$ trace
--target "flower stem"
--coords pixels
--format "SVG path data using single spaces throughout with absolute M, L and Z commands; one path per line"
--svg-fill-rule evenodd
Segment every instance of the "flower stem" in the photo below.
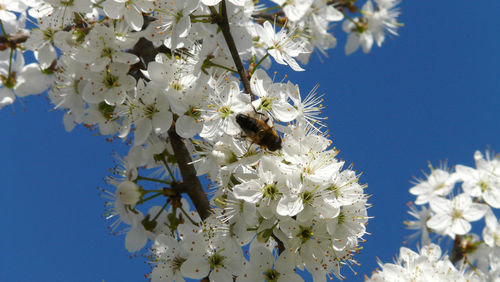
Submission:
M 137 176 L 137 180 L 142 180 L 156 182 L 170 185 L 171 183 L 169 181 L 163 180 L 152 178 L 142 176 L 138 175 L 140 176 Z
M 188 219 L 191 223 L 197 226 L 199 225 L 189 216 L 189 215 L 182 207 L 181 205 L 180 208 L 180 209 L 182 212 Z
M 151 221 L 156 221 L 156 220 L 167 206 L 169 202 L 167 201 L 166 201 L 162 208 L 160 210 L 156 215 Z
M 260 59 L 258 63 L 256 64 L 251 73 L 251 77 L 253 74 L 264 60 L 269 56 L 269 53 L 266 53 L 266 55 Z
M 4 28 L 2 20 L 0 20 L 0 26 L 2 33 L 8 42 L 9 40 L 10 42 L 9 36 L 6 32 Z
M 168 164 L 168 163 L 165 158 L 165 154 L 164 156 L 163 154 L 162 161 L 164 164 L 169 174 L 172 179 L 172 181 L 176 182 L 175 181 L 175 177 Z
M 231 72 L 238 74 L 238 72 L 230 68 L 220 65 L 216 63 L 210 62 L 210 66 L 213 66 L 218 67 Z
M 140 200 L 139 203 L 141 204 L 147 201 L 157 197 L 163 194 L 162 192 L 158 192 L 146 198 Z

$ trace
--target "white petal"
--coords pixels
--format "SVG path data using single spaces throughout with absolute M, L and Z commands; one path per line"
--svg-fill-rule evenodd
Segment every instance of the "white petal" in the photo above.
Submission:
M 173 116 L 171 112 L 169 111 L 161 111 L 163 112 L 155 113 L 153 116 L 152 121 L 152 125 L 155 133 L 158 134 L 166 133 L 171 126 L 173 120 Z
M 360 44 L 360 39 L 357 33 L 354 32 L 349 34 L 345 47 L 345 51 L 346 55 L 349 55 L 353 53 L 359 48 Z
M 280 103 L 273 103 L 272 107 L 272 111 L 277 119 L 281 120 L 279 121 L 287 122 L 291 121 L 297 117 L 297 111 L 293 106 L 286 102 L 282 102 Z
M 441 231 L 445 229 L 450 226 L 451 226 L 452 222 L 451 221 L 451 217 L 447 215 L 442 214 L 438 214 L 433 216 L 427 221 L 427 226 L 432 229 L 439 231 Z
M 456 234 L 461 235 L 463 235 L 470 231 L 471 227 L 471 224 L 467 221 L 463 219 L 460 218 L 458 219 L 453 220 L 451 227 L 451 231 Z
M 115 62 L 125 63 L 126 64 L 131 65 L 136 63 L 140 60 L 139 59 L 136 55 L 130 53 L 122 52 L 116 52 L 113 54 L 113 58 Z
M 439 197 L 432 198 L 429 204 L 432 210 L 437 213 L 442 214 L 447 213 L 452 209 L 450 200 Z
M 237 199 L 241 199 L 251 203 L 256 203 L 260 200 L 262 196 L 261 185 L 254 181 L 249 181 L 236 185 L 233 189 L 234 194 Z
M 137 228 L 133 228 L 127 233 L 125 241 L 126 249 L 130 252 L 134 252 L 138 251 L 144 247 L 147 242 L 147 237 L 144 229 L 139 227 L 135 227 Z
M 483 193 L 483 198 L 485 201 L 487 203 L 494 208 L 500 208 L 500 189 L 489 189 Z
M 159 263 L 153 270 L 151 274 L 151 281 L 156 282 L 168 282 L 173 281 L 173 274 L 172 267 L 170 263 Z
M 209 280 L 214 282 L 221 281 L 232 281 L 232 274 L 226 270 L 222 268 L 217 268 L 211 272 L 209 276 Z
M 47 76 L 42 73 L 38 64 L 32 63 L 33 64 L 26 65 L 19 74 L 18 80 L 18 84 L 16 85 L 15 90 L 16 94 L 20 97 L 33 94 L 39 94 L 47 89 L 50 84 L 50 81 Z
M 191 117 L 183 115 L 184 116 L 179 117 L 176 122 L 175 128 L 178 135 L 184 138 L 190 138 L 197 134 L 201 132 L 202 127 L 202 123 L 196 121 L 196 120 Z
M 280 215 L 285 216 L 294 216 L 304 209 L 304 205 L 303 207 L 302 199 L 297 195 L 287 195 L 285 194 L 280 200 L 278 203 L 276 212 Z
M 487 205 L 474 203 L 469 206 L 469 208 L 464 211 L 463 217 L 468 221 L 473 222 L 471 221 L 476 221 L 482 218 L 485 214 L 488 208 Z
M 272 265 L 273 260 L 274 262 L 274 258 L 271 252 L 266 248 L 262 246 L 259 246 L 253 249 L 250 249 L 250 261 L 254 267 L 255 267 L 260 271 L 267 271 Z
M 109 1 L 105 1 L 102 5 L 104 13 L 110 18 L 114 19 L 118 19 L 122 16 L 121 12 L 124 7 L 124 3 L 118 3 L 112 0 L 107 0 Z
M 207 6 L 213 6 L 219 3 L 222 0 L 201 0 L 202 3 Z
M 137 31 L 141 30 L 142 29 L 143 21 L 143 17 L 141 13 L 141 12 L 136 9 L 135 5 L 128 5 L 128 6 L 125 10 L 125 14 L 124 14 L 126 22 L 128 23 L 131 28 Z
M 36 59 L 39 61 L 41 69 L 45 70 L 46 69 L 50 67 L 53 62 L 57 58 L 57 54 L 55 48 L 50 44 L 45 44 L 44 46 L 37 51 L 34 52 Z
M 14 93 L 11 89 L 3 88 L 4 87 L 0 88 L 0 110 L 3 106 L 11 104 L 15 101 L 15 97 Z
M 200 279 L 205 277 L 208 275 L 210 268 L 208 263 L 204 258 L 194 255 L 193 255 L 184 262 L 181 267 L 181 271 L 183 275 L 183 276 L 194 279 Z
M 152 130 L 151 120 L 147 119 L 148 118 L 143 118 L 135 123 L 134 144 L 134 146 L 138 146 L 143 144 L 146 141 L 150 134 Z

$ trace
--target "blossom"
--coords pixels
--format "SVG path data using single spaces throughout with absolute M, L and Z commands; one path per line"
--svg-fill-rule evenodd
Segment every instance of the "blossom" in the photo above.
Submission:
M 180 269 L 182 265 L 188 258 L 188 252 L 180 245 L 179 241 L 172 237 L 160 233 L 155 239 L 152 250 L 156 258 L 155 261 L 156 265 L 152 272 L 151 277 L 151 281 L 177 281 L 181 282 L 185 280 Z
M 279 5 L 283 6 L 283 10 L 290 21 L 297 21 L 301 19 L 309 9 L 313 2 L 313 0 L 298 1 L 290 0 L 273 0 L 271 1 Z
M 173 119 L 173 115 L 169 108 L 169 103 L 165 93 L 161 92 L 147 84 L 141 79 L 135 89 L 135 96 L 128 99 L 128 107 L 124 107 L 123 113 L 128 121 L 123 121 L 120 137 L 125 139 L 131 127 L 131 123 L 133 123 L 135 127 L 134 146 L 142 145 L 153 131 L 157 135 L 165 133 L 170 129 Z
M 475 154 L 476 164 L 476 169 L 461 165 L 456 165 L 456 172 L 461 181 L 463 181 L 462 188 L 472 196 L 482 198 L 486 203 L 495 208 L 500 208 L 500 167 L 498 158 L 491 160 L 485 160 L 482 154 L 478 150 Z
M 445 167 L 442 170 L 441 168 L 435 169 L 431 167 L 431 173 L 428 175 L 426 175 L 426 180 L 419 179 L 415 186 L 410 189 L 410 193 L 418 196 L 415 202 L 417 205 L 421 205 L 427 203 L 435 197 L 438 196 L 446 196 L 451 192 L 454 187 L 457 180 L 455 176 L 449 173 Z
M 66 1 L 62 0 L 47 0 L 45 1 L 40 1 L 40 4 L 33 8 L 29 10 L 29 14 L 33 17 L 37 19 L 39 24 L 43 26 L 50 27 L 56 29 L 63 29 L 66 25 L 70 25 L 74 19 L 76 14 L 84 14 L 92 12 L 92 4 L 91 0 Z
M 287 100 L 286 92 L 283 91 L 282 85 L 273 83 L 265 71 L 258 69 L 252 76 L 250 83 L 251 83 L 251 88 L 254 94 L 260 98 L 252 102 L 253 105 L 257 111 L 264 113 L 270 113 L 274 118 L 285 122 L 293 120 L 297 114 L 296 110 Z
M 153 42 L 157 46 L 162 43 L 166 46 L 172 49 L 175 49 L 183 46 L 182 38 L 186 38 L 189 34 L 192 25 L 190 15 L 199 7 L 199 0 L 173 1 L 163 0 L 157 2 L 157 6 L 155 15 L 159 19 L 150 24 L 147 31 L 147 38 Z M 170 36 L 161 36 L 161 34 L 167 34 Z
M 236 282 L 265 281 L 290 282 L 297 281 L 304 281 L 299 275 L 294 272 L 293 266 L 287 263 L 287 258 L 285 254 L 280 255 L 276 261 L 275 260 L 271 251 L 264 247 L 257 247 L 250 250 L 250 262 L 243 271 L 243 273 L 237 278 Z
M 18 51 L 16 56 L 14 58 L 14 50 L 6 50 L 1 53 L 10 52 L 12 60 L 0 60 L 0 76 L 3 87 L 0 90 L 0 108 L 6 105 L 13 103 L 17 96 L 22 97 L 29 95 L 38 94 L 47 89 L 48 85 L 45 75 L 41 72 L 40 67 L 37 63 L 32 63 L 25 65 L 24 55 Z
M 110 0 L 106 0 L 102 5 L 103 9 L 107 16 L 114 19 L 118 19 L 124 16 L 125 20 L 130 26 L 133 30 L 140 31 L 143 25 L 143 17 L 142 13 L 151 13 L 153 10 L 154 4 L 153 0 L 136 0 L 132 1 Z
M 240 132 L 240 129 L 235 118 L 237 113 L 243 112 L 248 106 L 250 102 L 250 98 L 248 94 L 241 93 L 239 86 L 234 80 L 233 82 L 229 83 L 220 94 L 214 94 L 210 96 L 210 101 L 207 102 L 206 108 L 202 114 L 202 118 L 204 119 L 203 128 L 200 136 L 209 140 L 213 140 L 223 134 L 234 135 Z
M 480 220 L 486 213 L 485 205 L 481 204 L 473 203 L 469 195 L 464 193 L 456 196 L 451 200 L 439 197 L 433 198 L 430 202 L 430 207 L 435 214 L 433 214 L 427 223 L 427 226 L 435 231 L 449 236 L 454 239 L 456 235 L 463 235 L 470 231 L 471 227 L 470 222 Z
M 111 63 L 109 67 L 97 73 L 89 73 L 87 78 L 89 82 L 84 87 L 82 95 L 84 100 L 88 103 L 97 104 L 104 101 L 109 105 L 113 106 L 124 102 L 128 91 L 133 89 L 136 83 L 134 78 L 127 74 L 128 67 L 126 64 L 118 63 Z
M 0 19 L 7 34 L 30 39 L 12 47 L 10 41 L 0 53 L 0 106 L 12 103 L 16 97 L 39 93 L 50 87 L 49 97 L 55 108 L 65 110 L 64 124 L 68 132 L 81 122 L 90 130 L 109 137 L 108 142 L 121 137 L 131 147 L 107 180 L 116 187 L 116 193 L 107 192 L 106 217 L 114 220 L 110 227 L 115 234 L 125 234 L 125 248 L 130 252 L 139 251 L 152 242 L 152 281 L 183 281 L 188 278 L 216 281 L 283 281 L 302 281 L 296 269 L 309 271 L 317 282 L 333 276 L 340 278 L 342 266 L 358 264 L 353 257 L 361 248 L 368 220 L 366 186 L 359 183 L 359 174 L 337 157 L 338 152 L 324 131 L 321 100 L 316 87 L 305 97 L 301 97 L 298 85 L 286 81 L 275 82 L 260 66 L 269 66 L 269 55 L 279 64 L 288 65 L 295 71 L 303 71 L 297 60 L 305 64 L 315 47 L 322 52 L 337 45 L 330 29 L 333 22 L 343 21 L 342 5 L 323 0 L 273 0 L 278 5 L 268 10 L 261 4 L 247 0 L 193 0 L 181 1 L 159 0 L 112 0 L 96 1 L 28 0 L 10 1 L 0 0 Z M 377 0 L 376 10 L 370 1 L 363 7 L 363 16 L 351 21 L 348 44 L 353 50 L 362 44 L 366 52 L 375 41 L 380 45 L 386 33 L 397 33 L 398 0 Z M 183 197 L 187 195 L 180 174 L 186 182 L 184 165 L 193 166 L 198 176 L 208 174 L 209 188 L 206 194 L 211 205 L 210 216 L 202 220 Z M 265 141 L 245 137 L 243 128 L 234 120 L 237 115 L 255 115 L 258 133 L 267 132 L 279 137 L 281 146 L 276 150 L 265 150 Z M 417 194 L 428 201 L 449 194 L 446 189 L 436 193 L 431 182 L 445 177 L 432 174 Z M 491 172 L 498 167 L 496 160 L 483 160 L 476 155 L 477 169 Z M 182 161 L 171 139 L 173 130 L 180 136 L 186 149 Z M 242 72 L 237 56 L 241 59 L 250 81 L 242 92 L 236 69 Z M 444 205 L 431 202 L 433 216 L 446 216 Z M 26 12 L 34 18 L 39 29 L 25 30 Z M 471 204 L 465 211 L 467 220 L 477 219 L 477 207 Z M 265 14 L 275 8 L 278 16 L 274 27 Z M 230 26 L 233 43 L 221 27 L 221 20 Z M 24 57 L 33 55 L 39 62 L 25 66 Z M 495 225 L 490 222 L 485 237 L 495 235 Z M 248 246 L 250 256 L 244 256 L 243 246 Z M 278 243 L 286 248 L 277 254 Z M 471 181 L 464 178 L 464 188 Z
M 395 263 L 385 263 L 379 262 L 380 270 L 373 274 L 367 281 L 479 281 L 479 277 L 472 272 L 468 280 L 464 276 L 460 270 L 456 269 L 447 256 L 441 256 L 441 250 L 439 245 L 431 244 L 420 248 L 419 254 L 405 247 L 401 247 L 399 257 Z
M 362 18 L 356 18 L 350 21 L 344 21 L 342 27 L 345 32 L 349 34 L 345 47 L 345 52 L 347 56 L 353 53 L 361 46 L 364 53 L 369 53 L 374 42 L 380 47 L 385 39 L 385 33 L 386 31 L 393 35 L 398 35 L 397 32 L 399 25 L 396 19 L 400 14 L 398 10 L 394 8 L 394 5 L 398 5 L 399 1 L 377 1 L 377 3 L 384 3 L 375 10 L 372 1 L 368 0 L 363 6 L 361 10 L 364 17 Z
M 304 71 L 293 58 L 302 53 L 306 53 L 303 42 L 293 37 L 293 31 L 288 31 L 283 28 L 276 34 L 273 27 L 270 22 L 266 21 L 263 25 L 263 27 L 259 25 L 256 26 L 256 33 L 260 35 L 260 39 L 264 45 L 269 49 L 267 51 L 279 64 L 288 65 L 295 71 Z

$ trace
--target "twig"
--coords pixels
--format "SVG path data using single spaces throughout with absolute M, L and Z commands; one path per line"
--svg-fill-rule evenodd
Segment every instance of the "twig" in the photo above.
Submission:
M 247 73 L 244 67 L 235 44 L 234 40 L 230 31 L 230 27 L 228 18 L 227 13 L 226 4 L 225 0 L 222 0 L 220 4 L 221 6 L 221 14 L 219 14 L 213 6 L 209 7 L 212 14 L 216 22 L 220 28 L 223 34 L 225 40 L 227 44 L 232 57 L 243 85 L 246 93 L 250 94 L 252 102 L 255 98 L 251 90 L 249 78 Z

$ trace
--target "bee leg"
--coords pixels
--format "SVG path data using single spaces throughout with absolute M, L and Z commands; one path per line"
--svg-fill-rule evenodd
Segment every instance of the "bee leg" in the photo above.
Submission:
M 265 115 L 265 114 L 258 111 L 257 111 L 253 105 L 252 103 L 251 107 L 252 105 L 252 108 L 256 114 L 263 116 L 265 119 L 262 120 L 267 123 L 269 119 L 269 117 Z

